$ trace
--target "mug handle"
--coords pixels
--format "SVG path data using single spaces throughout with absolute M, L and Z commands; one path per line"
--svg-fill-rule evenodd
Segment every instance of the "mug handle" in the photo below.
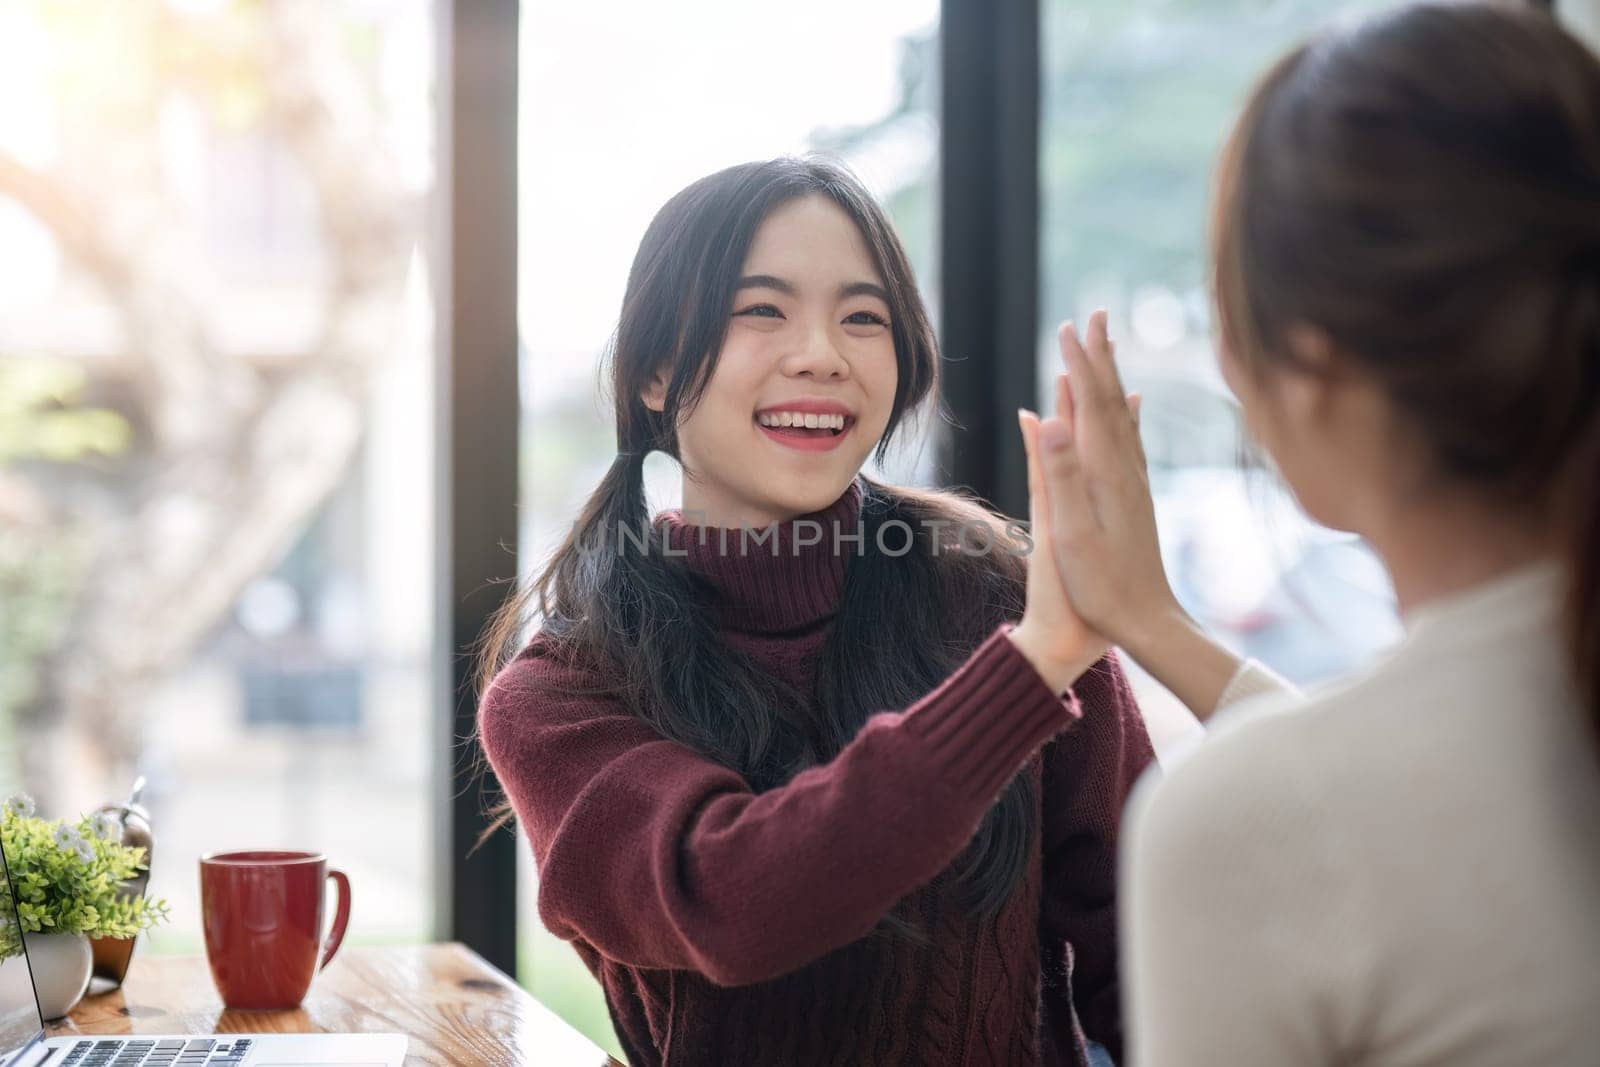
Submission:
M 338 870 L 329 870 L 326 877 L 335 881 L 339 891 L 339 898 L 331 929 L 328 935 L 328 943 L 318 968 L 319 973 L 331 961 L 342 943 L 350 915 L 351 897 L 350 883 L 345 873 Z

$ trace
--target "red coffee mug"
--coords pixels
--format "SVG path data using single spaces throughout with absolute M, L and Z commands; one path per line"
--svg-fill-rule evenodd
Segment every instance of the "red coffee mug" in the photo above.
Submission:
M 296 1009 L 306 995 L 313 977 L 333 958 L 342 941 L 349 918 L 351 894 L 347 875 L 329 868 L 324 854 L 292 851 L 243 851 L 209 854 L 200 859 L 201 907 L 207 956 L 217 989 L 226 1007 L 241 1010 Z M 340 889 L 337 909 L 323 950 L 326 880 L 332 878 Z

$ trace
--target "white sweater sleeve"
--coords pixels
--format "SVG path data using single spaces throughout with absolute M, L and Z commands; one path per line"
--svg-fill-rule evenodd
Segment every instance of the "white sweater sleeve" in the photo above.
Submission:
M 1258 1064 L 1327 1064 L 1333 1062 L 1343 1007 L 1335 1002 L 1362 987 L 1352 961 L 1361 930 L 1336 888 L 1348 877 L 1311 773 L 1282 718 L 1245 724 L 1211 740 L 1163 778 L 1146 777 L 1129 803 L 1122 860 L 1123 930 L 1121 945 L 1129 1060 L 1136 1067 L 1235 1067 Z
M 1300 689 L 1256 659 L 1245 659 L 1240 665 L 1219 697 L 1215 710 L 1220 711 L 1248 698 L 1269 694 L 1280 694 L 1296 698 L 1301 696 Z

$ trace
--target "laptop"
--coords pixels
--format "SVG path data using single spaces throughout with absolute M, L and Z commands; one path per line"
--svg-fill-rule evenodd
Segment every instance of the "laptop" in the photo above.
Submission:
M 30 965 L 25 950 L 0 960 L 0 1067 L 225 1067 L 401 1067 L 407 1048 L 407 1037 L 397 1034 L 303 1034 L 74 1036 L 46 1038 Z M 0 893 L 0 924 L 17 925 L 7 859 L 0 843 L 0 865 L 4 870 L 6 892 Z M 21 936 L 0 937 L 0 944 L 23 944 Z

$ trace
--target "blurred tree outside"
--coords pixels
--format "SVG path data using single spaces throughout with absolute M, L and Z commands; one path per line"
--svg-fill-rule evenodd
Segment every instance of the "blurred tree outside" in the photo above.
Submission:
M 84 569 L 82 538 L 74 531 L 55 530 L 47 519 L 49 507 L 36 488 L 7 469 L 21 461 L 73 462 L 93 455 L 114 456 L 127 447 L 128 425 L 116 412 L 77 406 L 86 377 L 80 369 L 52 361 L 12 359 L 0 364 L 0 526 L 7 534 L 0 538 L 0 793 L 22 787 L 12 712 L 35 698 L 38 691 L 37 664 L 63 639 L 68 607 L 75 592 L 72 580 Z
M 32 95 L 9 100 L 0 133 L 0 206 L 43 234 L 40 260 L 59 264 L 60 282 L 0 324 L 0 725 L 25 732 L 20 774 L 46 791 L 68 768 L 97 783 L 128 778 L 140 744 L 135 705 L 149 682 L 181 664 L 221 621 L 244 585 L 273 566 L 346 473 L 361 438 L 367 390 L 382 359 L 419 234 L 424 190 L 404 180 L 393 159 L 374 83 L 372 29 L 344 6 L 307 0 L 176 3 L 157 0 L 12 0 L 0 22 L 0 55 Z M 264 344 L 229 319 L 231 292 L 215 266 L 247 238 L 274 254 L 286 231 L 310 232 L 314 327 Z M 198 206 L 193 184 L 234 179 L 205 145 L 267 173 L 255 232 L 241 234 L 226 208 Z M 39 271 L 40 265 L 14 261 L 13 271 Z
M 1205 294 L 1208 198 L 1217 154 L 1248 89 L 1277 56 L 1329 21 L 1385 6 L 1382 0 L 1219 0 L 1051 0 L 1045 5 L 1041 97 L 1041 347 L 1053 347 L 1053 324 L 1103 302 L 1132 323 L 1135 346 L 1168 348 L 1193 337 L 1205 348 L 1210 326 Z M 1169 309 L 1141 331 L 1140 306 Z
M 899 173 L 899 179 L 892 188 L 874 190 L 882 199 L 909 258 L 930 313 L 936 313 L 938 302 L 938 180 L 939 34 L 936 26 L 902 37 L 897 75 L 898 91 L 896 103 L 880 118 L 864 126 L 818 127 L 808 138 L 812 149 L 852 162 L 866 158 L 897 157 L 903 164 L 891 168 Z

